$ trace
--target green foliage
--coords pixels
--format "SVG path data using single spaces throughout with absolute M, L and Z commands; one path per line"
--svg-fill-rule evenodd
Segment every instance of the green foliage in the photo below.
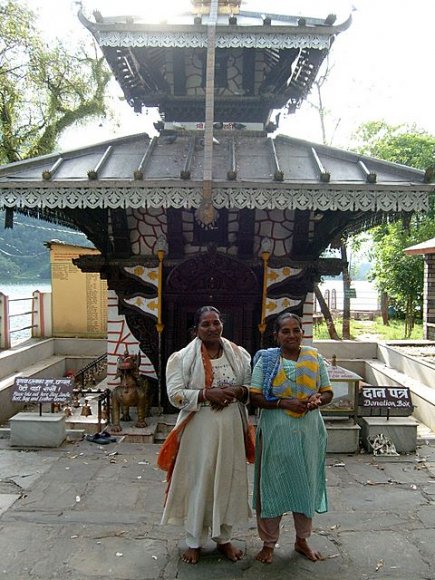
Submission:
M 20 272 L 20 267 L 11 260 L 10 257 L 2 253 L 2 251 L 0 248 L 0 281 L 12 281 L 18 277 Z
M 98 58 L 94 48 L 92 55 L 90 46 L 80 48 L 71 53 L 58 41 L 49 47 L 42 42 L 34 25 L 35 15 L 23 4 L 16 0 L 0 0 L 0 163 L 4 164 L 52 152 L 59 137 L 65 129 L 93 117 L 100 117 L 106 114 L 104 95 L 110 77 L 110 73 L 102 57 Z
M 373 321 L 365 320 L 351 320 L 350 325 L 351 339 L 380 340 L 388 341 L 408 339 L 415 340 L 421 340 L 423 336 L 423 330 L 421 321 L 416 323 L 410 335 L 406 337 L 406 332 L 405 321 L 399 319 L 395 320 L 391 320 L 389 326 L 384 326 L 380 316 Z M 324 321 L 314 326 L 314 339 L 319 340 L 330 339 L 328 330 Z M 342 320 L 337 318 L 336 322 L 337 326 L 342 325 Z
M 361 142 L 357 150 L 361 153 L 419 169 L 425 170 L 435 164 L 435 137 L 421 130 L 414 126 L 404 125 L 391 126 L 382 121 L 373 121 L 364 124 L 358 129 L 355 135 L 356 142 Z
M 373 234 L 375 244 L 372 252 L 374 259 L 374 264 L 368 278 L 375 281 L 377 287 L 388 294 L 390 301 L 401 314 L 410 316 L 421 315 L 421 307 L 423 295 L 423 273 L 424 265 L 422 256 L 410 256 L 405 254 L 403 250 L 435 235 L 435 224 L 431 219 L 417 228 L 414 219 L 409 229 L 403 227 L 402 223 L 395 223 L 382 227 L 376 228 Z
M 50 279 L 49 251 L 43 244 L 55 238 L 74 245 L 93 247 L 83 234 L 65 228 L 61 226 L 51 226 L 45 222 L 21 215 L 14 215 L 14 229 L 0 229 L 0 282 L 17 282 L 25 280 Z M 4 223 L 4 212 L 0 212 L 0 223 Z
M 423 258 L 419 256 L 409 256 L 403 253 L 405 248 L 435 237 L 435 216 L 430 213 L 426 215 L 415 215 L 403 214 L 402 221 L 376 227 L 371 231 L 374 243 L 371 252 L 373 263 L 369 278 L 373 280 L 380 291 L 387 293 L 390 301 L 405 318 L 409 334 L 412 330 L 415 319 L 421 316 L 423 292 Z M 435 137 L 412 126 L 391 126 L 379 120 L 362 125 L 357 132 L 356 137 L 363 144 L 358 147 L 358 152 L 424 170 L 435 166 Z
M 91 43 L 78 49 L 68 49 L 59 40 L 49 45 L 43 42 L 34 24 L 36 15 L 20 0 L 0 0 L 0 164 L 5 164 L 27 158 L 51 153 L 56 146 L 58 139 L 67 128 L 106 114 L 105 91 L 111 75 L 102 57 L 98 57 L 95 46 Z M 43 244 L 55 237 L 76 245 L 90 245 L 84 235 L 64 229 L 50 227 L 47 223 L 16 215 L 13 229 L 3 229 L 4 212 L 0 212 L 0 281 L 7 282 L 39 278 L 48 279 L 50 275 L 48 251 Z

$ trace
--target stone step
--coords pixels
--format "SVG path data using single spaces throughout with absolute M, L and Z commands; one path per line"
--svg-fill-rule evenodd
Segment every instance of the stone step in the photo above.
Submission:
M 383 363 L 377 360 L 366 361 L 366 378 L 373 384 L 381 385 L 383 384 L 403 386 L 409 387 L 414 408 L 413 416 L 433 431 L 435 431 L 435 389 L 420 381 L 402 372 L 387 366 Z M 421 379 L 428 380 L 422 368 L 422 374 Z

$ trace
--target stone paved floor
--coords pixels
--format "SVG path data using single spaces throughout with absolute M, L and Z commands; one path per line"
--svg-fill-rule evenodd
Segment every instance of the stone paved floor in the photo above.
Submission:
M 398 579 L 402 580 L 435 579 L 435 445 L 420 445 L 417 454 L 379 459 L 367 454 L 347 455 L 328 455 L 327 462 L 329 513 L 316 516 L 312 544 L 326 556 L 326 561 L 312 563 L 293 551 L 294 536 L 291 516 L 284 516 L 279 548 L 271 565 L 262 565 L 254 559 L 260 546 L 253 518 L 247 526 L 235 530 L 235 541 L 246 554 L 240 562 L 232 563 L 222 559 L 210 542 L 197 566 L 181 563 L 179 555 L 184 546 L 182 528 L 160 525 L 165 486 L 163 473 L 154 466 L 158 445 L 142 445 L 121 441 L 103 447 L 87 441 L 66 444 L 58 449 L 12 450 L 7 439 L 0 439 L 0 575 L 9 580 L 34 579 L 96 580 L 195 579 L 300 579 L 345 580 Z M 252 466 L 248 468 L 252 483 Z

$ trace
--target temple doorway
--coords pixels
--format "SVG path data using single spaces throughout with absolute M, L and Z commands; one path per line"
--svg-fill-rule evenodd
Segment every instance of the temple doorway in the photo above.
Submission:
M 261 292 L 257 276 L 251 268 L 241 261 L 224 254 L 214 253 L 204 253 L 187 260 L 175 268 L 168 274 L 163 297 L 165 326 L 165 348 L 167 356 L 185 346 L 191 340 L 194 315 L 198 308 L 205 305 L 212 305 L 219 309 L 224 319 L 224 336 L 242 346 L 252 353 L 258 347 L 258 325 L 260 321 L 261 303 Z

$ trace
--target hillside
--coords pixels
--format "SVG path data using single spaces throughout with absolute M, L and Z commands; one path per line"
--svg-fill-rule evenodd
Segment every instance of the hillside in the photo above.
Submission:
M 45 242 L 57 239 L 72 244 L 93 247 L 84 234 L 59 225 L 53 224 L 18 214 L 14 214 L 14 229 L 4 229 L 4 211 L 0 211 L 0 282 L 6 282 L 11 283 L 37 279 L 50 280 L 49 250 L 44 246 Z

